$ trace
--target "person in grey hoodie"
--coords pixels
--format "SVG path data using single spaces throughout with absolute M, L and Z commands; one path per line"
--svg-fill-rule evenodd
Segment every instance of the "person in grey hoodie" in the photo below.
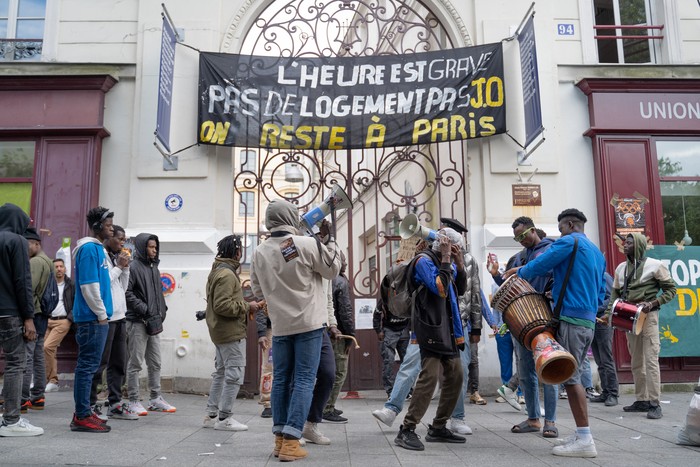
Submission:
M 332 280 L 340 271 L 340 256 L 336 250 L 335 241 L 327 230 L 321 229 L 322 239 L 299 235 L 298 227 L 300 218 L 297 206 L 285 200 L 273 200 L 266 210 L 265 223 L 272 236 L 259 245 L 255 252 L 251 266 L 251 285 L 253 293 L 257 298 L 266 300 L 272 327 L 272 348 L 274 372 L 271 398 L 273 417 L 273 433 L 276 439 L 273 454 L 282 461 L 291 461 L 305 457 L 309 454 L 301 447 L 299 442 L 310 407 L 316 375 L 319 365 L 324 328 L 328 320 L 326 289 L 322 279 Z
M 6 203 L 0 207 L 0 344 L 4 353 L 5 363 L 5 370 L 3 382 L 4 414 L 0 426 L 0 436 L 4 437 L 37 436 L 43 434 L 43 429 L 32 425 L 20 416 L 22 379 L 26 363 L 25 341 L 33 341 L 37 338 L 33 320 L 34 306 L 32 298 L 32 283 L 30 269 L 28 243 L 22 236 L 30 222 L 29 216 L 14 204 Z

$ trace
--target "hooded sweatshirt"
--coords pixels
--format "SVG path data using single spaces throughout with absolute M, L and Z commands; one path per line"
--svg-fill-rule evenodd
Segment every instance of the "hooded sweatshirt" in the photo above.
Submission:
M 634 252 L 632 257 L 627 257 L 626 261 L 619 264 L 615 271 L 612 293 L 610 299 L 610 305 L 619 297 L 630 303 L 650 302 L 656 299 L 662 305 L 672 300 L 676 294 L 676 287 L 668 269 L 660 260 L 646 257 L 647 241 L 644 235 L 635 232 L 627 236 L 632 236 L 634 243 Z M 627 281 L 627 288 L 625 292 L 625 281 Z
M 149 233 L 140 233 L 134 240 L 134 259 L 130 266 L 129 284 L 126 293 L 127 310 L 126 319 L 130 321 L 142 321 L 150 315 L 159 314 L 164 322 L 166 316 L 167 306 L 163 295 L 159 269 L 159 240 L 157 236 Z M 156 240 L 156 254 L 154 259 L 149 258 L 147 252 L 147 245 L 149 240 Z
M 109 270 L 109 274 L 111 282 L 111 289 L 113 305 L 113 314 L 110 320 L 115 322 L 125 318 L 127 309 L 126 302 L 125 293 L 129 283 L 130 271 L 129 267 L 122 269 L 115 265 L 116 255 L 109 254 L 108 258 Z
M 333 239 L 329 240 L 327 245 L 323 245 L 315 238 L 296 235 L 299 222 L 298 207 L 284 200 L 275 200 L 270 203 L 266 212 L 265 222 L 272 235 L 257 247 L 251 265 L 251 286 L 255 297 L 266 299 L 273 336 L 293 335 L 320 329 L 328 322 L 327 291 L 322 279 L 332 280 L 340 271 L 341 259 Z
M 30 224 L 30 217 L 20 208 L 14 204 L 6 203 L 0 207 L 0 318 L 12 316 L 16 316 L 24 320 L 33 318 L 35 309 L 32 298 L 32 283 L 29 259 L 28 242 L 22 235 Z
M 73 254 L 75 266 L 75 295 L 73 307 L 73 319 L 75 323 L 87 322 L 107 319 L 112 316 L 113 310 L 109 270 L 109 260 L 102 244 L 96 237 L 85 237 L 79 240 Z

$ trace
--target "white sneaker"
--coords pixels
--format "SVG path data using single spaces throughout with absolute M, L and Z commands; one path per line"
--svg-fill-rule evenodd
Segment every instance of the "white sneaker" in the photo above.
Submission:
M 468 435 L 472 435 L 472 430 L 467 424 L 464 420 L 456 418 L 450 418 L 450 430 L 459 434 Z
M 149 405 L 148 410 L 153 411 L 172 413 L 176 412 L 176 408 L 164 400 L 162 396 L 158 396 L 158 397 L 149 401 Z
M 565 438 L 556 438 L 553 442 L 555 446 L 561 446 L 573 443 L 576 439 L 576 435 L 574 434 L 569 436 Z
M 3 419 L 2 425 L 0 425 L 0 436 L 5 437 L 26 437 L 43 435 L 44 431 L 42 428 L 31 425 L 28 421 L 21 417 L 15 424 L 6 424 Z
M 58 384 L 52 382 L 48 382 L 45 388 L 45 392 L 57 392 L 59 391 L 59 387 Z
M 514 391 L 507 386 L 503 384 L 497 391 L 499 395 L 505 399 L 515 410 L 519 411 L 523 410 L 521 406 L 518 402 L 517 397 Z
M 397 415 L 396 412 L 386 407 L 381 408 L 383 409 L 376 410 L 372 412 L 373 416 L 380 421 L 389 427 L 391 427 Z
M 302 447 L 305 447 L 306 445 L 306 440 L 305 440 L 302 438 L 301 438 L 297 441 L 299 441 L 299 445 Z
M 248 426 L 235 420 L 232 416 L 230 416 L 223 420 L 219 420 L 214 423 L 214 430 L 233 431 L 248 431 Z
M 98 418 L 103 421 L 108 421 L 108 416 L 102 413 L 102 408 L 105 407 L 101 404 L 99 403 L 92 406 L 91 409 L 94 415 Z
M 331 440 L 323 435 L 318 428 L 318 424 L 306 421 L 302 433 L 302 437 L 306 439 L 308 442 L 320 445 L 331 445 Z
M 107 417 L 114 419 L 125 420 L 139 420 L 139 415 L 135 413 L 130 410 L 127 403 L 117 403 L 109 406 L 107 413 Z
M 585 441 L 577 437 L 573 442 L 559 446 L 555 446 L 552 451 L 552 454 L 557 456 L 590 458 L 598 456 L 593 439 L 589 441 Z
M 139 401 L 130 401 L 128 404 L 128 408 L 130 412 L 137 414 L 139 416 L 147 416 L 148 412 Z
M 496 403 L 504 403 L 507 401 L 503 397 L 499 395 L 495 400 Z
M 519 404 L 524 404 L 526 403 L 525 400 L 524 396 L 520 395 L 522 396 L 518 396 L 517 400 Z M 543 410 L 542 412 L 544 412 Z
M 215 425 L 218 420 L 218 416 L 217 415 L 211 416 L 207 414 L 204 418 L 202 425 L 205 428 L 214 428 Z

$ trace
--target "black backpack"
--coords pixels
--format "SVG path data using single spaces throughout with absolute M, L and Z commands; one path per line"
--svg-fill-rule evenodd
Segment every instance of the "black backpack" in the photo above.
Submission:
M 415 263 L 422 254 L 418 253 L 415 257 L 408 261 L 393 265 L 388 271 L 381 283 L 381 295 L 387 309 L 391 314 L 398 318 L 411 318 L 416 296 L 422 289 L 423 285 L 414 290 L 413 287 L 412 278 L 414 271 Z
M 53 271 L 50 271 L 45 288 L 40 299 L 41 314 L 48 318 L 59 303 L 59 294 L 58 285 Z

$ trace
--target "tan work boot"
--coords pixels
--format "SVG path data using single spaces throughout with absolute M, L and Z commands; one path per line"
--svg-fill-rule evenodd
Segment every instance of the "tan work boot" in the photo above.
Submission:
M 283 440 L 283 435 L 281 434 L 275 434 L 275 444 L 273 452 L 274 457 L 279 457 L 279 454 L 282 446 Z
M 307 457 L 308 453 L 305 449 L 301 448 L 300 444 L 298 439 L 283 439 L 281 448 L 279 454 L 279 459 L 284 462 L 288 461 L 292 461 L 300 459 Z

